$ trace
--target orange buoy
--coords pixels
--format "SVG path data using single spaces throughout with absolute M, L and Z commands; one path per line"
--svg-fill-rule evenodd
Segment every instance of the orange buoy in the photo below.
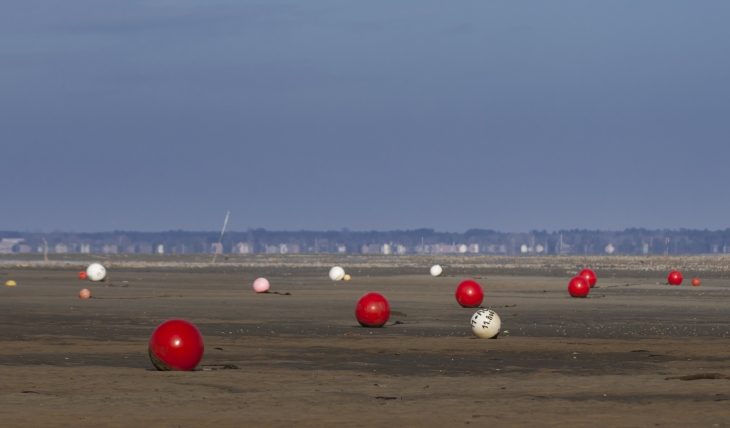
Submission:
M 701 282 L 699 278 L 693 278 L 691 282 L 692 285 L 695 286 L 700 286 Z
M 87 289 L 82 289 L 79 293 L 79 297 L 83 299 L 87 299 L 91 297 L 91 294 L 89 290 Z

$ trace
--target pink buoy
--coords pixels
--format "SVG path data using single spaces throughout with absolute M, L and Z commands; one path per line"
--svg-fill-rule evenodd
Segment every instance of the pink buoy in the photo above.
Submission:
M 263 293 L 268 291 L 270 287 L 269 281 L 265 278 L 257 278 L 253 283 L 253 288 L 255 292 L 259 293 Z

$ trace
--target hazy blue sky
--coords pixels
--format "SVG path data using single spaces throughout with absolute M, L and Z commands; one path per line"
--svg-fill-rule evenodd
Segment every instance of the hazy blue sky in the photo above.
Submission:
M 131 1 L 5 1 L 0 20 L 0 230 L 218 230 L 226 211 L 231 210 L 230 229 L 406 229 L 425 227 L 455 232 L 477 227 L 509 231 L 568 228 L 725 228 L 730 226 L 730 1 L 364 1 Z

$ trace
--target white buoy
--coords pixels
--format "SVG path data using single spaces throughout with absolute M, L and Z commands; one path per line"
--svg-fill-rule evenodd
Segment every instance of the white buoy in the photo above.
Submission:
M 471 327 L 474 335 L 480 338 L 487 339 L 496 338 L 500 331 L 501 327 L 501 319 L 494 311 L 486 309 L 480 309 L 471 317 Z
M 106 269 L 102 265 L 97 263 L 93 263 L 87 267 L 86 274 L 87 272 L 87 278 L 92 281 L 96 282 L 101 281 L 106 277 Z
M 437 277 L 441 275 L 443 271 L 442 267 L 440 265 L 436 264 L 437 265 L 433 265 L 430 269 L 430 274 L 435 277 Z
M 339 281 L 344 279 L 345 273 L 344 269 L 342 267 L 336 266 L 331 268 L 329 272 L 329 277 L 334 281 Z

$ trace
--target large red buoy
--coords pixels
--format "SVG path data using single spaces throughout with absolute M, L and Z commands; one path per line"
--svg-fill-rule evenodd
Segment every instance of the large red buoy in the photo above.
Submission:
M 674 270 L 670 272 L 668 276 L 668 280 L 669 284 L 674 285 L 679 285 L 683 282 L 683 277 L 681 273 L 677 270 Z
M 78 277 L 83 280 L 86 279 L 87 279 L 87 275 L 86 271 L 81 271 L 78 273 Z
M 590 290 L 590 286 L 588 282 L 584 277 L 576 276 L 569 281 L 568 288 L 569 294 L 573 297 L 586 297 Z
M 366 294 L 359 299 L 356 306 L 355 313 L 357 319 L 360 324 L 365 327 L 382 327 L 388 320 L 390 316 L 390 307 L 389 303 L 385 297 L 378 293 L 372 292 Z
M 695 286 L 700 286 L 701 284 L 701 282 L 699 278 L 693 278 L 691 282 L 692 285 Z
M 484 293 L 482 288 L 479 283 L 471 279 L 468 279 L 461 282 L 457 287 L 455 293 L 456 300 L 462 307 L 469 308 L 479 307 L 483 301 L 484 297 Z
M 584 277 L 589 284 L 590 288 L 592 288 L 596 285 L 597 281 L 597 277 L 594 271 L 590 269 L 582 269 L 577 276 Z
M 204 350 L 203 337 L 197 328 L 190 322 L 179 319 L 173 319 L 160 324 L 154 331 L 150 338 L 148 352 L 153 365 L 160 371 L 191 371 L 198 365 L 202 358 Z

